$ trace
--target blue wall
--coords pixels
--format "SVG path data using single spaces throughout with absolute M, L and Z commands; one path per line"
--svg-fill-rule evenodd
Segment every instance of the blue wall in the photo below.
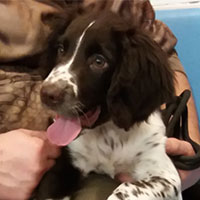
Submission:
M 176 49 L 179 55 L 179 57 L 183 65 L 188 76 L 188 78 L 192 88 L 199 117 L 199 123 L 200 121 L 200 8 L 193 8 L 195 9 L 162 10 L 156 11 L 156 18 L 166 23 L 174 33 L 178 39 L 178 43 Z

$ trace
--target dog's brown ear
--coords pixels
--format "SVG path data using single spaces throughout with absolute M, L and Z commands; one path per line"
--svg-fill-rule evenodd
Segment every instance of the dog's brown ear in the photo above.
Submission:
M 109 87 L 107 102 L 109 111 L 112 119 L 116 125 L 127 130 L 135 123 L 146 120 L 151 113 L 160 107 L 160 105 L 172 98 L 174 94 L 174 83 L 173 74 L 168 65 L 167 56 L 156 43 L 145 34 L 140 31 L 134 30 L 125 33 L 121 33 L 119 41 L 122 43 L 121 56 L 121 62 L 115 71 L 112 80 L 110 88 Z

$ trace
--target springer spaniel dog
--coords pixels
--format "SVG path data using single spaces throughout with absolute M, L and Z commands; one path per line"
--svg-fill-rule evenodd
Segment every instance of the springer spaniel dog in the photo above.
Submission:
M 85 177 L 91 172 L 108 175 L 113 178 L 120 173 L 127 173 L 132 176 L 133 182 L 121 183 L 106 200 L 181 200 L 181 182 L 177 171 L 172 162 L 165 152 L 166 128 L 163 122 L 160 107 L 164 103 L 171 99 L 174 94 L 174 76 L 168 65 L 166 53 L 154 42 L 144 30 L 127 22 L 127 17 L 120 13 L 106 10 L 99 13 L 87 12 L 75 18 L 65 30 L 57 39 L 56 65 L 44 81 L 41 90 L 41 99 L 44 105 L 57 113 L 55 121 L 48 129 L 49 140 L 56 145 L 65 146 L 66 156 L 69 162 L 60 174 L 61 181 L 48 188 L 49 190 L 60 189 L 59 183 L 63 188 L 61 196 L 52 195 L 52 198 L 60 198 L 66 195 L 68 200 L 80 177 Z M 62 171 L 58 167 L 54 172 Z M 73 179 L 68 183 L 69 176 Z M 39 187 L 43 185 L 42 181 Z

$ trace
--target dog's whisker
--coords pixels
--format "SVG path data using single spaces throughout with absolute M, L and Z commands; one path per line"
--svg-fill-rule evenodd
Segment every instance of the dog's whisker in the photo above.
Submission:
M 78 105 L 76 105 L 72 108 L 76 109 L 76 111 L 80 112 L 84 117 L 88 123 L 90 122 L 87 115 L 86 116 L 85 112 L 81 109 L 80 104 L 83 108 L 83 104 L 79 103 L 76 104 Z
M 78 104 L 76 104 L 79 108 L 83 108 L 85 106 L 80 102 L 80 101 L 76 103 Z
M 75 105 L 71 107 L 72 110 L 75 115 L 78 116 L 78 107 Z

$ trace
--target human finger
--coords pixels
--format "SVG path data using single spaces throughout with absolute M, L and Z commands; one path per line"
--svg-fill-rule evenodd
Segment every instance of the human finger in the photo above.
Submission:
M 47 141 L 47 142 L 46 146 L 47 144 L 46 150 L 45 150 L 47 154 L 46 153 L 48 160 L 50 158 L 51 159 L 55 159 L 61 155 L 61 148 L 52 144 L 51 143 Z
M 46 162 L 46 166 L 45 171 L 47 171 L 52 168 L 55 164 L 56 163 L 55 159 L 48 159 Z
M 166 150 L 167 154 L 174 156 L 176 155 L 180 155 L 191 156 L 195 154 L 195 153 L 191 144 L 185 141 L 182 141 L 175 138 L 168 138 L 166 142 Z
M 44 131 L 36 131 L 25 129 L 19 129 L 19 131 L 23 133 L 33 137 L 37 137 L 43 140 L 47 140 L 46 132 Z

